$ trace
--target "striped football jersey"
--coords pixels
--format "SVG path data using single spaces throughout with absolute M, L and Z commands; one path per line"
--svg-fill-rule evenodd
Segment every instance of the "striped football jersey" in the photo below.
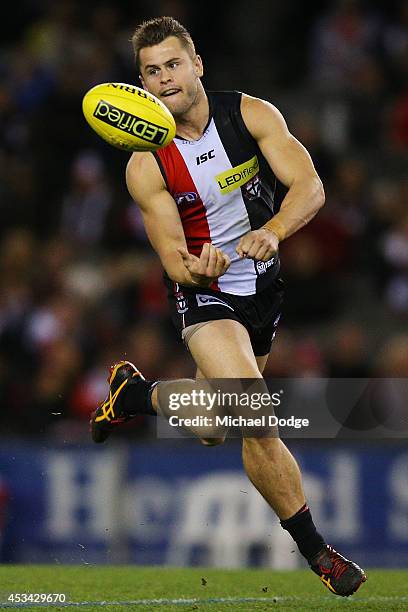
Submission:
M 278 274 L 280 265 L 278 254 L 266 262 L 238 258 L 236 248 L 241 238 L 248 232 L 264 225 L 274 214 L 274 198 L 276 179 L 253 137 L 246 128 L 240 110 L 241 92 L 207 92 L 210 108 L 209 122 L 201 138 L 191 141 L 176 137 L 170 145 L 154 153 L 167 186 L 177 205 L 184 231 L 189 252 L 199 257 L 204 242 L 210 242 L 229 256 L 231 260 L 230 268 L 210 287 L 215 290 L 237 295 L 251 295 L 264 289 Z

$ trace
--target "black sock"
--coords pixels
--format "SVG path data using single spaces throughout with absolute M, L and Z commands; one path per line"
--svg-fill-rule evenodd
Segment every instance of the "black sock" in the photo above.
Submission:
M 151 400 L 151 394 L 158 381 L 147 381 L 139 378 L 137 379 L 132 379 L 123 390 L 124 396 L 122 400 L 124 409 L 124 413 L 128 416 L 134 416 L 142 414 L 157 416 L 156 412 L 153 408 Z
M 306 503 L 297 513 L 288 519 L 280 521 L 282 528 L 288 531 L 298 546 L 300 553 L 310 562 L 325 546 L 325 542 L 322 536 L 317 531 L 312 519 L 310 511 Z

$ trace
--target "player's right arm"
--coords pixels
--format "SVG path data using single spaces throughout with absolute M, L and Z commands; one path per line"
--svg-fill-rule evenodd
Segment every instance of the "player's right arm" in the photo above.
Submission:
M 204 244 L 200 258 L 196 257 L 188 252 L 183 228 L 176 204 L 174 200 L 168 191 L 155 159 L 151 153 L 134 153 L 128 163 L 126 170 L 126 182 L 130 194 L 141 210 L 145 228 L 151 244 L 159 256 L 162 264 L 171 280 L 183 285 L 200 286 L 207 287 L 228 269 L 230 262 L 228 257 L 219 249 L 210 244 Z

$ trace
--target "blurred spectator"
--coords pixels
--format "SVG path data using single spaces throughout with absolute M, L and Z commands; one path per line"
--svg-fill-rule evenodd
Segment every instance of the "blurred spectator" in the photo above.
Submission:
M 364 229 L 367 217 L 367 210 L 369 203 L 368 178 L 366 164 L 360 159 L 348 156 L 339 160 L 336 167 L 334 179 L 328 192 L 329 198 L 329 206 L 331 206 L 331 216 L 351 238 L 360 235 Z
M 292 375 L 296 377 L 323 377 L 326 375 L 324 354 L 321 347 L 319 347 L 318 342 L 313 337 L 309 336 L 304 338 L 298 342 L 294 352 L 294 362 Z
M 381 293 L 385 303 L 393 314 L 403 316 L 408 316 L 408 216 L 406 211 L 404 211 L 394 217 L 392 221 L 380 236 L 377 244 L 378 248 L 378 258 L 383 271 L 381 277 Z
M 307 231 L 294 235 L 291 240 L 282 246 L 283 276 L 285 280 L 284 319 L 289 326 L 309 326 L 326 322 L 336 314 L 341 304 L 338 282 L 325 269 L 322 248 L 311 236 Z
M 369 344 L 366 331 L 356 322 L 350 321 L 346 321 L 337 326 L 330 337 L 328 351 L 328 374 L 334 378 L 364 378 L 370 375 L 369 352 Z
M 25 418 L 24 427 L 28 433 L 43 434 L 53 424 L 60 415 L 68 416 L 69 398 L 72 391 L 72 385 L 81 368 L 81 356 L 78 344 L 73 341 L 66 339 L 62 341 L 57 341 L 47 347 L 43 353 L 41 365 L 36 376 L 33 397 L 30 405 L 25 407 Z
M 30 160 L 10 152 L 7 156 L 4 154 L 4 163 L 2 163 L 0 171 L 0 191 L 2 218 L 2 223 L 0 232 L 0 236 L 10 229 L 21 227 L 31 228 L 35 226 L 37 222 L 36 215 L 36 209 L 38 202 L 38 182 L 35 176 L 33 165 Z M 18 129 L 13 135 L 9 132 L 8 137 L 15 139 L 17 137 Z M 0 151 L 0 158 L 3 156 Z M 19 137 L 24 135 L 20 133 Z
M 354 89 L 348 99 L 347 107 L 349 136 L 355 147 L 361 151 L 371 151 L 382 144 L 386 133 L 386 119 L 383 108 L 387 108 L 389 97 L 386 76 L 382 64 L 374 56 L 366 58 L 362 61 L 355 78 L 355 84 Z
M 285 325 L 285 315 L 283 315 L 276 336 L 273 341 L 272 346 L 272 350 L 264 371 L 265 378 L 282 378 L 289 377 L 294 375 L 294 364 L 295 360 L 294 355 L 295 353 L 296 341 L 290 330 Z
M 360 0 L 338 0 L 331 5 L 328 12 L 319 18 L 310 40 L 311 44 L 311 58 L 312 78 L 321 90 L 328 91 L 351 91 L 358 85 L 358 79 L 362 65 L 376 50 L 378 44 L 379 24 L 378 19 L 370 12 L 363 10 Z
M 375 398 L 377 406 L 377 410 L 376 415 L 379 421 L 385 426 L 398 431 L 408 431 L 407 397 L 408 391 L 408 333 L 400 333 L 391 336 L 379 349 L 374 364 L 374 375 L 380 379 L 377 385 L 377 393 Z
M 400 0 L 396 5 L 395 14 L 385 26 L 382 32 L 382 42 L 385 59 L 385 63 L 393 91 L 397 91 L 402 87 L 406 86 L 408 75 L 408 0 Z
M 390 377 L 408 377 L 408 335 L 404 333 L 394 335 L 385 342 L 384 345 L 379 348 L 375 361 L 375 372 L 377 376 Z
M 63 237 L 68 239 L 79 249 L 90 252 L 100 243 L 105 231 L 106 218 L 112 203 L 112 194 L 106 179 L 106 170 L 100 156 L 93 152 L 81 152 L 74 160 L 71 171 L 71 182 L 69 190 L 63 198 L 61 225 L 61 233 Z
M 290 118 L 290 128 L 292 132 L 296 137 L 308 150 L 318 173 L 324 183 L 332 177 L 336 159 L 330 148 L 326 144 L 323 139 L 322 134 L 321 118 L 318 117 L 313 110 L 303 109 L 299 112 L 298 108 Z
M 89 420 L 89 416 L 98 404 L 103 401 L 108 392 L 107 375 L 107 365 L 111 365 L 110 361 L 114 362 L 114 356 L 109 360 L 105 351 L 101 356 L 99 362 L 79 376 L 76 385 L 74 385 L 70 398 L 70 407 L 72 415 L 81 419 Z
M 57 70 L 63 61 L 65 56 L 75 49 L 80 31 L 78 29 L 78 23 L 79 17 L 78 4 L 72 0 L 63 0 L 57 3 L 49 3 L 46 11 L 30 24 L 25 33 L 25 39 L 32 57 L 36 57 L 44 65 L 52 67 L 52 69 Z
M 408 90 L 405 90 L 400 96 L 396 98 L 390 110 L 390 116 L 389 120 L 390 124 L 390 132 L 389 134 L 391 143 L 396 150 L 400 150 L 402 153 L 406 153 L 408 149 Z
M 11 63 L 8 68 L 12 77 L 12 90 L 17 112 L 18 111 L 25 114 L 30 113 L 34 113 L 41 105 L 52 90 L 54 83 L 54 76 L 52 71 L 45 65 L 40 62 L 31 52 L 27 45 L 22 44 L 14 48 L 10 59 Z
M 147 378 L 157 378 L 161 376 L 163 372 L 163 362 L 165 362 L 167 350 L 165 344 L 163 335 L 159 326 L 153 322 L 142 320 L 128 330 L 125 341 L 125 349 L 124 354 L 127 356 L 132 356 L 132 360 L 134 360 L 145 374 Z

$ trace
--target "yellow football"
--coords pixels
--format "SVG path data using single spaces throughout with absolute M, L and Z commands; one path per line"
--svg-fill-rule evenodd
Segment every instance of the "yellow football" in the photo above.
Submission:
M 84 96 L 82 106 L 84 115 L 88 123 L 97 134 L 110 144 L 125 151 L 154 151 L 166 146 L 173 140 L 176 130 L 174 118 L 168 109 L 158 98 L 138 87 L 123 83 L 103 83 L 92 87 Z

